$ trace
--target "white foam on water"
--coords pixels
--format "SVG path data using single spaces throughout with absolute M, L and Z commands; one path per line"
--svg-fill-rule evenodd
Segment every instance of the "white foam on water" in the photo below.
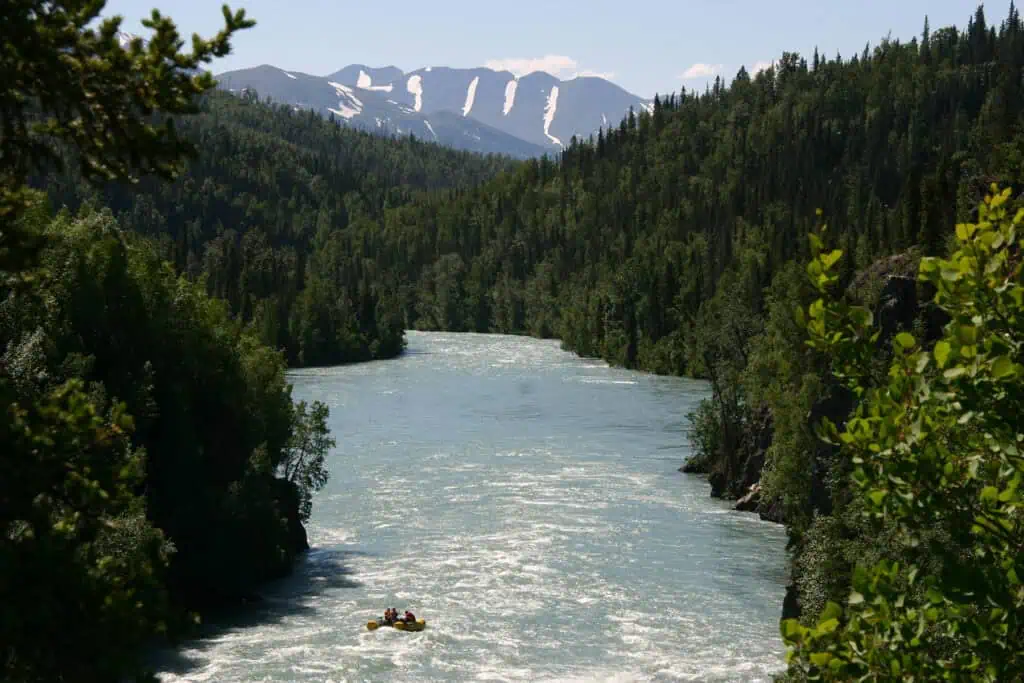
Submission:
M 590 384 L 630 385 L 634 385 L 638 384 L 638 380 L 623 380 L 594 377 L 589 377 L 583 376 L 578 378 L 580 382 Z
M 565 378 L 579 375 L 596 362 L 576 359 L 553 343 L 493 336 L 409 333 L 410 353 L 390 363 L 290 373 L 296 400 L 327 399 L 333 407 L 330 421 L 339 445 L 327 460 L 333 477 L 316 499 L 308 533 L 313 550 L 296 567 L 295 575 L 269 587 L 263 611 L 251 624 L 214 629 L 211 638 L 178 650 L 193 665 L 167 668 L 164 681 L 363 681 L 367 680 L 652 681 L 766 681 L 784 666 L 776 625 L 785 585 L 785 531 L 730 511 L 708 497 L 706 482 L 674 473 L 676 466 L 650 456 L 686 441 L 683 434 L 664 429 L 705 395 L 690 382 L 644 378 L 624 370 L 604 368 L 600 379 L 638 382 L 613 391 Z M 365 624 L 388 606 L 411 609 L 429 624 L 424 632 L 368 631 Z M 517 360 L 497 370 L 488 367 L 499 359 Z M 542 415 L 520 423 L 512 415 Z M 481 420 L 481 409 L 498 419 Z

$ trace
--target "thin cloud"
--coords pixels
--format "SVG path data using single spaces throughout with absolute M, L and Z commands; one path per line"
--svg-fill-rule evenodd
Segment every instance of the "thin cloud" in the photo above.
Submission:
M 578 65 L 577 61 L 568 56 L 560 55 L 547 55 L 537 58 L 516 58 L 494 59 L 488 60 L 484 66 L 497 71 L 508 71 L 519 77 L 537 71 L 546 72 L 556 77 L 576 73 Z
M 708 78 L 717 74 L 722 70 L 723 65 L 719 64 L 696 63 L 687 68 L 680 77 L 685 80 L 704 78 Z
M 773 61 L 759 61 L 754 63 L 750 68 L 750 73 L 752 77 L 763 71 L 776 65 L 776 61 L 772 60 Z
M 614 78 L 616 72 L 602 72 L 591 70 L 584 70 L 574 74 L 574 77 L 595 77 L 610 80 Z

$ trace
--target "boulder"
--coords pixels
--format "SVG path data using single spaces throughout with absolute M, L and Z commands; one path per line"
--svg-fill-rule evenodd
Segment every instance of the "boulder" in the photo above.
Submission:
M 795 582 L 791 582 L 786 588 L 786 593 L 784 599 L 782 611 L 782 619 L 800 619 L 802 612 L 799 602 L 798 588 Z
M 707 464 L 704 460 L 691 457 L 677 470 L 680 472 L 690 474 L 708 474 Z
M 759 483 L 755 483 L 750 486 L 748 493 L 739 499 L 733 508 L 738 511 L 751 512 L 757 512 L 760 506 L 761 492 Z

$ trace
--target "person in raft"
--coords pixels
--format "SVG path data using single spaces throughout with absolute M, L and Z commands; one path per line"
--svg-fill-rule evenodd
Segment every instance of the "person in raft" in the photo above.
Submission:
M 384 624 L 390 625 L 394 623 L 397 619 L 397 611 L 393 608 L 386 608 L 384 614 Z
M 404 616 L 404 621 L 408 624 L 412 624 L 416 623 L 416 619 L 414 615 L 410 610 L 406 610 Z

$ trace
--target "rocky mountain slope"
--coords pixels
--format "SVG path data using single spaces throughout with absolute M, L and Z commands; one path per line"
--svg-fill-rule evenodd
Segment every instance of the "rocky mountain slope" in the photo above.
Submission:
M 649 108 L 651 103 L 600 77 L 580 77 L 564 81 L 541 71 L 518 77 L 510 72 L 484 68 L 464 69 L 429 67 L 406 73 L 393 66 L 374 68 L 355 63 L 324 77 L 288 71 L 268 65 L 218 74 L 219 87 L 236 92 L 251 89 L 274 100 L 302 108 L 311 108 L 355 126 L 403 135 L 410 134 L 462 149 L 530 157 L 561 150 L 573 136 L 586 137 L 603 127 L 616 126 L 628 111 Z

